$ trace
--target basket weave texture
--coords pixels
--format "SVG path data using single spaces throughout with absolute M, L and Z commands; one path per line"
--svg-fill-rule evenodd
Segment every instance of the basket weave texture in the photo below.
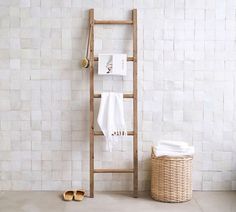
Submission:
M 169 157 L 165 156 L 157 157 L 152 153 L 152 162 L 151 166 L 152 171 L 151 176 L 151 195 L 153 199 L 164 202 L 184 202 L 190 200 L 192 197 L 192 156 L 173 157 Z

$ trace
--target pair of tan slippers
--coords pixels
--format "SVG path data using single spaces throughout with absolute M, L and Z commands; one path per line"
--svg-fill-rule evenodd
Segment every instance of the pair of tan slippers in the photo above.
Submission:
M 81 190 L 75 190 L 77 191 L 68 190 L 70 191 L 65 191 L 63 194 L 63 199 L 66 201 L 70 201 L 74 200 L 77 201 L 81 201 L 83 200 L 85 195 L 85 191 Z

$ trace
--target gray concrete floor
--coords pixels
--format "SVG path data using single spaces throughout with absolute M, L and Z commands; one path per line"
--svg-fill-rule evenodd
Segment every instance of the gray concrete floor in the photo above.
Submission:
M 16 192 L 2 191 L 0 194 L 0 212 L 66 212 L 90 212 L 94 211 L 99 212 L 138 212 L 177 212 L 236 212 L 236 192 L 194 192 L 192 201 L 182 203 L 163 203 L 152 200 L 147 193 L 141 193 L 139 198 L 136 199 L 132 197 L 130 193 L 102 192 L 95 192 L 95 198 L 86 198 L 81 202 L 77 202 L 73 201 L 69 202 L 62 201 L 60 192 Z

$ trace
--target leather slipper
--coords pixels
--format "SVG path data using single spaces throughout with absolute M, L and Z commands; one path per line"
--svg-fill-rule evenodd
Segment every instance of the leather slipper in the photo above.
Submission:
M 74 193 L 74 200 L 77 201 L 82 201 L 84 199 L 85 191 L 81 190 L 76 190 Z
M 69 201 L 73 200 L 74 195 L 74 191 L 72 191 L 68 190 L 70 191 L 65 191 L 63 194 L 63 198 L 65 201 Z

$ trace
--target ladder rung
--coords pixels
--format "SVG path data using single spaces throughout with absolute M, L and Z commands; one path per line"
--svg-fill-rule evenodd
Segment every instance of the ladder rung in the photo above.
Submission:
M 123 98 L 132 98 L 135 96 L 132 94 L 123 94 Z M 101 94 L 94 94 L 94 98 L 101 98 Z
M 94 131 L 94 135 L 96 136 L 100 136 L 104 135 L 102 131 Z M 130 135 L 134 135 L 134 131 L 129 131 L 128 130 L 127 135 L 132 136 Z
M 94 169 L 94 173 L 132 173 L 135 171 L 132 169 Z
M 94 24 L 133 24 L 133 21 L 131 20 L 94 20 Z
M 127 61 L 134 61 L 134 57 L 127 57 Z M 98 61 L 99 60 L 98 57 L 94 57 L 94 61 Z

